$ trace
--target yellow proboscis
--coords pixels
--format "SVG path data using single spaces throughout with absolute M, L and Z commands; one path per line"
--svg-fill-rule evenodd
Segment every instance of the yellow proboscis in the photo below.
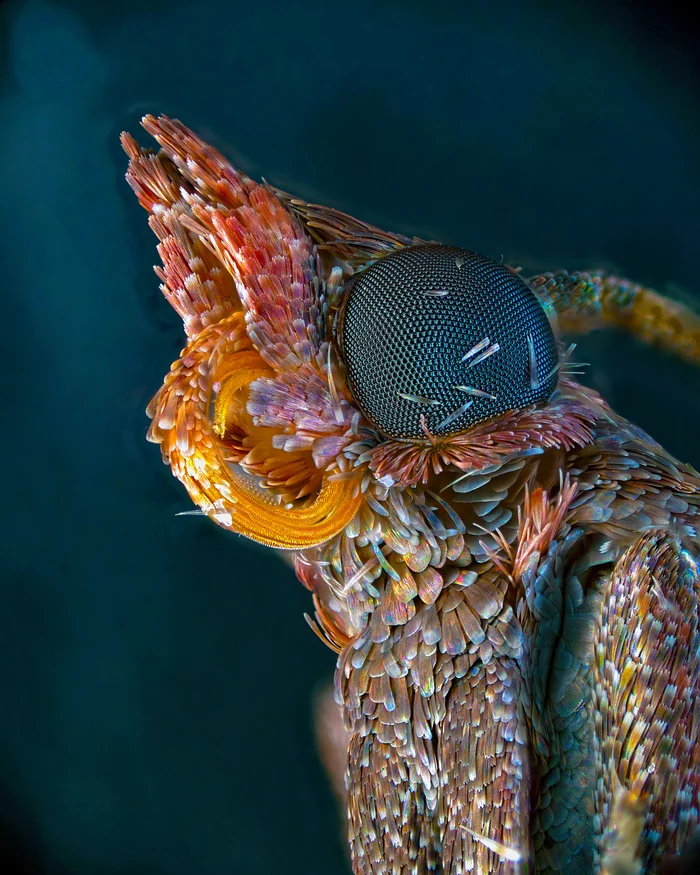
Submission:
M 360 494 L 353 495 L 353 483 L 349 481 L 330 481 L 324 477 L 320 491 L 314 498 L 291 508 L 273 502 L 260 494 L 260 490 L 253 484 L 248 484 L 244 478 L 236 478 L 222 459 L 218 469 L 228 480 L 228 490 L 234 502 L 224 502 L 224 510 L 230 514 L 230 522 L 225 527 L 265 545 L 281 549 L 304 549 L 326 541 L 343 529 L 355 517 L 361 502 Z M 233 396 L 256 379 L 274 374 L 255 351 L 243 351 L 230 357 L 221 373 L 216 375 L 220 388 L 214 406 L 213 430 L 218 437 L 224 436 Z M 219 513 L 211 512 L 210 516 L 220 524 Z
M 273 371 L 267 367 L 257 352 L 253 351 L 242 351 L 231 356 L 221 374 L 217 374 L 216 378 L 221 387 L 217 396 L 214 407 L 214 431 L 220 437 L 224 436 L 233 397 L 239 390 L 247 386 L 257 378 L 273 375 Z

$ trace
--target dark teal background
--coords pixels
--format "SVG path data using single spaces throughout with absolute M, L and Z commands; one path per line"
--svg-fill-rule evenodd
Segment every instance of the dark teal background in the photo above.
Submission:
M 125 181 L 118 132 L 136 129 L 144 111 L 178 116 L 250 173 L 388 228 L 458 244 L 535 269 L 607 265 L 689 300 L 699 300 L 700 116 L 695 48 L 683 23 L 634 4 L 518 3 L 380 2 L 86 2 L 17 0 L 0 5 L 0 146 L 3 417 L 3 504 L 0 654 L 0 832 L 5 868 L 40 875 L 265 875 L 345 872 L 335 808 L 316 758 L 311 734 L 310 693 L 333 669 L 334 659 L 302 621 L 310 597 L 276 557 L 202 519 L 174 516 L 190 502 L 145 439 L 145 406 L 182 345 L 181 325 L 160 296 L 154 274 L 155 240 Z M 700 466 L 699 374 L 623 337 L 598 334 L 582 343 L 578 357 L 594 363 L 586 379 L 676 454 Z

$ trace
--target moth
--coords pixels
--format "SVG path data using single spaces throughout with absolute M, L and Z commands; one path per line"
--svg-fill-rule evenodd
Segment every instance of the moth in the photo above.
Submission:
M 348 730 L 346 785 L 348 839 L 354 873 L 653 873 L 690 843 L 698 826 L 700 779 L 700 640 L 699 623 L 700 476 L 574 379 L 579 373 L 560 337 L 613 324 L 694 362 L 700 361 L 700 318 L 682 305 L 607 272 L 547 273 L 524 280 L 519 271 L 470 251 L 385 232 L 333 209 L 312 205 L 243 175 L 178 121 L 146 115 L 142 124 L 161 150 L 142 150 L 127 133 L 121 138 L 130 162 L 127 177 L 159 241 L 161 291 L 183 320 L 187 343 L 148 408 L 150 436 L 200 512 L 228 530 L 291 554 L 297 574 L 313 598 L 312 628 L 338 655 L 334 694 Z

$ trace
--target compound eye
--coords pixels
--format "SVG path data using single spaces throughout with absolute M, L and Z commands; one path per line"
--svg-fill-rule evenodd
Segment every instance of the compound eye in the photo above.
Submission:
M 385 436 L 407 439 L 425 437 L 422 421 L 433 435 L 452 435 L 499 414 L 547 401 L 557 385 L 558 347 L 543 307 L 527 284 L 507 267 L 467 250 L 437 245 L 423 245 L 404 249 L 385 257 L 354 277 L 345 296 L 338 323 L 338 341 L 352 395 L 369 421 Z

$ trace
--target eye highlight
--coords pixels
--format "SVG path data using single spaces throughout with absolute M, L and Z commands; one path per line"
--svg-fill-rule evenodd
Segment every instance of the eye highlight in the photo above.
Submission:
M 433 436 L 451 435 L 502 413 L 548 400 L 557 385 L 558 347 L 543 307 L 527 284 L 507 267 L 468 250 L 438 245 L 420 245 L 393 252 L 355 276 L 346 294 L 338 321 L 338 341 L 352 395 L 368 419 L 386 436 L 405 439 L 425 437 L 424 425 Z

